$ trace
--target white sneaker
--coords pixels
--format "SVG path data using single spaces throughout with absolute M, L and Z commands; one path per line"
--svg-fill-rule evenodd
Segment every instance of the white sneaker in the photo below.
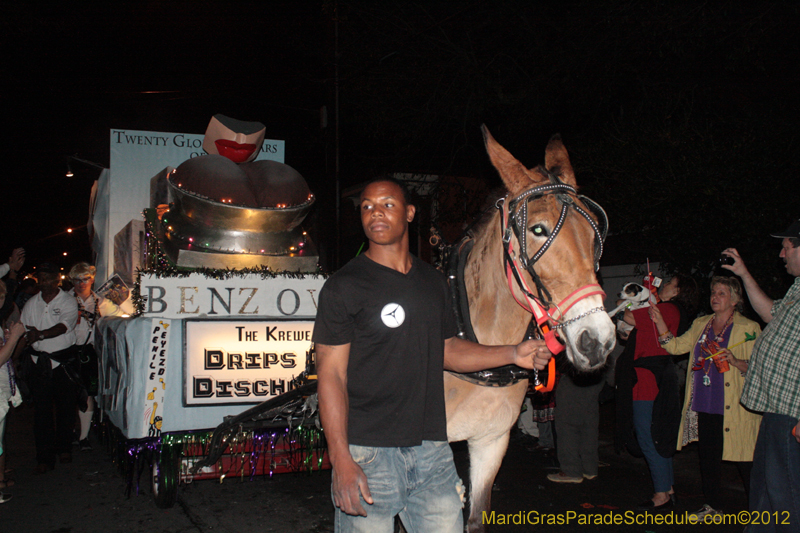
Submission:
M 548 475 L 547 478 L 549 480 L 558 483 L 582 483 L 584 479 L 583 477 L 574 477 L 566 475 L 564 472 L 559 471 L 558 473 L 553 473 Z
M 703 507 L 691 515 L 690 516 L 696 517 L 697 522 L 704 522 L 706 516 L 712 516 L 721 515 L 722 512 L 713 508 L 707 504 L 704 504 Z

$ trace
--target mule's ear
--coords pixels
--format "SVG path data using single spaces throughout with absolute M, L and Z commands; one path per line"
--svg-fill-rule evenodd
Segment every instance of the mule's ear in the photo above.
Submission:
M 575 175 L 569 159 L 568 153 L 562 142 L 560 134 L 556 134 L 550 140 L 547 146 L 545 156 L 545 166 L 548 171 L 553 171 L 557 166 L 559 171 L 560 179 L 565 183 L 574 187 L 577 185 Z
M 521 191 L 529 188 L 532 178 L 528 170 L 501 145 L 494 139 L 485 125 L 482 125 L 481 128 L 484 138 L 486 149 L 492 163 L 498 172 L 506 187 L 512 193 Z

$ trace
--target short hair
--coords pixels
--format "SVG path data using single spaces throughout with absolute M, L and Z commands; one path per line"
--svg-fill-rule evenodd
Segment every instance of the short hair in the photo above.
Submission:
M 79 262 L 72 267 L 69 273 L 69 279 L 75 279 L 81 276 L 87 275 L 87 274 L 94 278 L 96 277 L 96 267 L 86 262 Z
M 366 183 L 359 197 L 359 204 L 364 193 L 363 192 L 370 184 L 385 182 L 392 183 L 398 186 L 402 192 L 404 201 L 406 205 L 414 205 L 409 189 L 403 181 L 388 175 L 379 176 L 372 179 Z
M 790 236 L 789 241 L 793 248 L 797 248 L 800 247 L 800 238 L 796 237 L 791 237 Z
M 672 278 L 677 278 L 679 293 L 672 301 L 676 301 L 682 305 L 690 317 L 696 313 L 699 301 L 699 289 L 695 280 L 689 275 L 681 273 L 676 273 Z
M 731 276 L 713 276 L 711 280 L 710 287 L 713 290 L 714 285 L 721 285 L 729 288 L 731 294 L 736 296 L 737 300 L 734 308 L 742 314 L 744 307 L 744 295 L 741 283 L 737 277 Z

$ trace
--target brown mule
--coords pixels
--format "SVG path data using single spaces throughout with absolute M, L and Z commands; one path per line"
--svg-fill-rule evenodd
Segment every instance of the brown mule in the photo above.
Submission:
M 524 221 L 525 249 L 514 235 L 510 239 L 516 260 L 526 249 L 528 258 L 545 248 L 532 266 L 551 301 L 564 304 L 555 306 L 545 301 L 545 311 L 560 320 L 543 319 L 551 327 L 555 327 L 565 346 L 567 359 L 579 370 L 588 371 L 601 367 L 615 344 L 615 328 L 603 308 L 603 299 L 595 274 L 603 237 L 597 227 L 600 222 L 590 201 L 574 193 L 577 186 L 567 152 L 560 139 L 554 138 L 547 146 L 544 165 L 528 170 L 493 138 L 484 127 L 484 138 L 488 154 L 508 190 L 505 201 L 510 216 Z M 453 442 L 467 440 L 470 456 L 470 511 L 466 531 L 483 531 L 482 513 L 490 510 L 491 488 L 508 445 L 510 430 L 517 419 L 528 385 L 528 379 L 506 387 L 479 386 L 445 371 L 444 377 L 449 440 Z M 516 344 L 522 341 L 531 318 L 531 310 L 525 307 L 531 300 L 517 282 L 510 282 L 505 262 L 500 218 L 504 214 L 500 210 L 474 231 L 474 243 L 464 273 L 471 322 L 478 341 L 489 345 Z M 529 273 L 522 267 L 520 277 L 530 296 L 538 299 L 536 284 Z M 569 296 L 583 289 L 585 294 L 575 301 Z M 553 191 L 546 190 L 550 184 L 556 184 Z M 586 292 L 586 287 L 599 289 Z

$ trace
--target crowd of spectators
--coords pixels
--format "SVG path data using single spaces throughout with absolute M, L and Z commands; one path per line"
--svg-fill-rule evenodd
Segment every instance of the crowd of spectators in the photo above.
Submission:
M 54 469 L 57 461 L 63 464 L 72 462 L 72 446 L 78 442 L 81 451 L 92 451 L 89 436 L 97 391 L 98 361 L 93 346 L 94 325 L 100 316 L 119 316 L 123 311 L 115 304 L 92 291 L 96 269 L 87 263 L 76 263 L 66 277 L 54 264 L 42 263 L 34 269 L 35 274 L 24 275 L 25 251 L 19 247 L 12 252 L 7 263 L 0 265 L 0 320 L 3 328 L 0 337 L 0 504 L 12 499 L 8 491 L 15 483 L 7 469 L 3 443 L 6 415 L 11 407 L 19 406 L 26 399 L 34 405 L 34 440 L 37 462 L 35 473 L 42 474 Z
M 783 242 L 779 255 L 795 282 L 783 298 L 774 301 L 761 290 L 736 249 L 724 249 L 719 272 L 711 278 L 709 303 L 712 313 L 696 317 L 698 288 L 690 276 L 678 274 L 658 289 L 658 304 L 625 313 L 620 319 L 634 327 L 629 336 L 620 339 L 625 348 L 615 362 L 615 447 L 645 459 L 655 489 L 652 497 L 633 507 L 641 511 L 660 511 L 674 508 L 677 502 L 672 469 L 672 456 L 690 443 L 696 443 L 699 461 L 697 469 L 705 502 L 693 515 L 701 523 L 731 510 L 722 493 L 722 463 L 730 462 L 738 469 L 751 512 L 800 516 L 800 352 L 800 219 L 783 231 L 772 235 Z M 596 476 L 596 405 L 598 394 L 596 380 L 581 384 L 564 377 L 557 384 L 554 421 L 560 471 L 546 477 L 556 483 L 580 483 Z M 800 531 L 799 523 L 777 524 L 750 524 L 746 531 Z M 517 437 L 536 434 L 527 412 L 532 407 L 528 399 L 519 423 Z M 688 358 L 683 398 L 678 397 L 681 383 L 674 362 L 682 356 Z M 765 328 L 743 314 L 746 297 Z

